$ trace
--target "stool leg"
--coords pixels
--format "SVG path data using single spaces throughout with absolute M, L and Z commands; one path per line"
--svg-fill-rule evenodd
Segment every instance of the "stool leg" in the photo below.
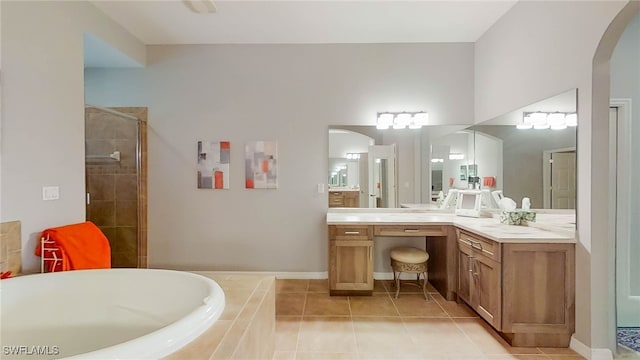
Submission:
M 427 276 L 427 272 L 422 273 L 424 274 L 423 291 L 424 296 L 426 301 L 429 301 L 429 298 L 427 292 L 427 281 L 428 283 Z
M 395 274 L 395 269 L 394 271 L 394 279 L 395 277 L 396 290 L 395 299 L 397 299 L 399 295 L 400 289 L 400 274 L 402 273 L 398 273 L 397 277 Z

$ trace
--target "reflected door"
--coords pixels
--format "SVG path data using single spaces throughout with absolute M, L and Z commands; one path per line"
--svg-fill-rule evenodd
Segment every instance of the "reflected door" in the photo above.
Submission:
M 358 166 L 359 176 L 358 174 L 360 192 L 359 197 L 359 207 L 369 207 L 369 197 L 368 164 L 368 153 L 361 153 L 358 162 Z
M 374 145 L 369 147 L 368 157 L 369 169 L 369 208 L 390 208 L 397 207 L 396 202 L 396 157 L 395 144 L 390 145 Z
M 576 173 L 576 154 L 573 150 L 572 152 L 559 152 L 551 154 L 551 187 L 552 209 L 575 209 L 576 191 L 575 187 Z

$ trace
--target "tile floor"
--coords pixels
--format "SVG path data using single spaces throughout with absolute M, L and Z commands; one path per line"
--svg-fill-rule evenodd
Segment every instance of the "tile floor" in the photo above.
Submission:
M 445 300 L 433 287 L 428 288 L 432 301 L 426 302 L 418 288 L 405 285 L 398 299 L 393 299 L 396 290 L 390 288 L 391 281 L 376 281 L 373 297 L 329 296 L 327 280 L 276 280 L 276 343 L 274 360 L 295 359 L 366 359 L 493 360 L 519 359 L 526 360 L 573 360 L 584 359 L 572 350 L 565 348 L 512 348 L 472 311 L 464 305 Z

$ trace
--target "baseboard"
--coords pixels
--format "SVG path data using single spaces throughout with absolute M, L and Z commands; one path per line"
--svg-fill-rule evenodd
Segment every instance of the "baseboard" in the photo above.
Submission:
M 580 341 L 576 339 L 575 334 L 573 334 L 571 338 L 569 347 L 580 355 L 587 359 L 591 359 L 591 348 Z
M 613 353 L 609 349 L 595 348 L 593 349 L 576 339 L 574 334 L 571 339 L 570 344 L 570 348 L 579 354 L 587 359 L 594 360 L 613 360 Z
M 602 348 L 594 348 L 596 349 L 591 349 L 591 355 L 590 359 L 593 360 L 612 360 L 613 358 L 613 354 L 611 350 L 610 349 Z
M 225 274 L 234 275 L 253 275 L 274 276 L 279 279 L 328 279 L 328 272 L 274 272 L 252 271 L 211 271 L 209 272 L 227 275 Z M 374 279 L 379 280 L 393 280 L 393 272 L 374 272 Z M 400 279 L 405 280 L 415 280 L 417 275 L 413 274 L 401 273 Z
M 207 271 L 207 272 L 224 275 L 253 275 L 270 276 L 274 276 L 278 279 L 328 279 L 328 272 L 274 272 L 252 271 Z
M 328 279 L 328 272 L 275 272 L 274 274 L 276 278 L 281 279 L 324 279 L 324 280 Z
M 393 272 L 375 272 L 374 271 L 373 276 L 375 280 L 392 280 L 394 279 L 393 274 Z M 415 280 L 416 278 L 416 274 L 402 273 L 400 275 L 400 279 L 403 280 Z M 428 278 L 428 273 L 427 276 Z

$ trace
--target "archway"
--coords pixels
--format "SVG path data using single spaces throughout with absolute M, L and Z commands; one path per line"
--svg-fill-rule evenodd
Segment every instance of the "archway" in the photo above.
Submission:
M 610 62 L 614 49 L 627 26 L 640 10 L 640 1 L 630 1 L 614 19 L 603 36 L 597 48 L 593 61 L 591 143 L 591 187 L 590 191 L 592 200 L 591 213 L 591 290 L 592 297 L 591 310 L 591 323 L 592 347 L 599 347 L 601 339 L 606 339 L 606 347 L 616 353 L 615 284 L 615 212 L 611 211 L 615 203 L 615 195 L 610 170 L 613 162 L 610 156 L 611 141 L 609 129 L 610 73 Z

